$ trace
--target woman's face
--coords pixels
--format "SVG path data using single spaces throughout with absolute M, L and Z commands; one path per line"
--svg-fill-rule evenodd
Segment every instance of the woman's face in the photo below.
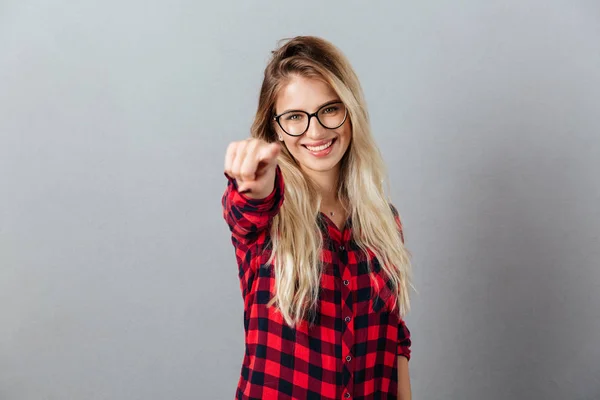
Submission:
M 319 117 L 323 123 L 330 127 L 336 127 L 343 119 L 345 109 L 339 97 L 329 85 L 321 80 L 302 77 L 296 75 L 280 90 L 275 103 L 275 115 L 287 114 L 280 116 L 280 123 L 291 133 L 301 132 L 306 125 L 307 115 L 299 113 L 288 113 L 288 111 L 304 111 L 311 114 L 319 110 Z M 327 129 L 313 117 L 310 121 L 308 130 L 301 136 L 291 136 L 285 133 L 278 123 L 274 121 L 276 132 L 294 158 L 305 171 L 320 173 L 332 171 L 338 171 L 340 162 L 348 148 L 351 140 L 352 130 L 348 116 L 342 125 L 334 129 Z

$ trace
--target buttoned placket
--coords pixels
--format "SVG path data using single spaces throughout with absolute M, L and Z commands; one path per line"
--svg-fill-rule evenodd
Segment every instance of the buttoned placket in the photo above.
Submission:
M 343 392 L 343 399 L 349 399 L 352 397 L 353 387 L 354 363 L 352 351 L 354 347 L 355 337 L 353 318 L 354 312 L 353 285 L 354 280 L 352 274 L 352 272 L 348 266 L 348 251 L 346 247 L 346 235 L 342 235 L 342 243 L 338 244 L 337 252 L 338 256 L 339 269 L 342 281 L 340 286 L 341 290 L 341 310 L 343 322 L 342 345 L 342 360 L 343 366 L 348 372 L 348 382 L 345 382 L 345 389 Z
M 351 229 L 346 229 L 350 224 L 348 219 L 342 231 L 326 216 L 323 214 L 322 221 L 329 237 L 332 252 L 334 256 L 332 262 L 336 264 L 337 270 L 341 279 L 341 284 L 339 285 L 341 296 L 341 305 L 340 303 L 342 325 L 341 340 L 341 357 L 340 362 L 343 376 L 348 378 L 343 383 L 344 387 L 340 397 L 343 399 L 351 399 L 353 391 L 354 359 L 352 352 L 355 341 L 355 337 L 353 320 L 354 314 L 354 302 L 353 287 L 354 281 L 353 277 L 356 273 L 349 268 L 348 259 L 348 248 L 351 238 Z

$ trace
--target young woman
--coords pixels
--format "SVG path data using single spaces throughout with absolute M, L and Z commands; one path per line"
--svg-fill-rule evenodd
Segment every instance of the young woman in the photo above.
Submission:
M 225 172 L 228 182 L 222 201 L 224 217 L 232 233 L 244 305 L 245 352 L 236 399 L 411 399 L 408 367 L 411 339 L 403 317 L 409 309 L 410 253 L 405 249 L 401 222 L 396 208 L 387 200 L 384 192 L 385 170 L 381 155 L 371 134 L 365 102 L 357 76 L 343 54 L 329 42 L 315 37 L 295 37 L 274 51 L 266 69 L 250 138 L 229 144 L 225 159 Z

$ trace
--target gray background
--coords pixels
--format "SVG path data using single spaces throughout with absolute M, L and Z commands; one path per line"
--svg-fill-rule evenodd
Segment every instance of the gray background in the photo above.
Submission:
M 407 319 L 414 338 L 411 366 L 414 399 L 600 399 L 600 4 L 596 1 L 405 1 L 387 5 L 375 2 L 299 2 L 94 1 L 45 1 L 1 0 L 0 9 L 0 400 L 58 399 L 233 399 L 243 353 L 242 303 L 234 255 L 219 203 L 225 184 L 222 168 L 227 143 L 248 136 L 265 61 L 280 38 L 313 33 L 331 40 L 347 54 L 358 73 L 366 92 L 374 133 L 389 166 L 393 199 L 405 223 L 407 246 L 414 255 L 416 286 L 413 311 Z

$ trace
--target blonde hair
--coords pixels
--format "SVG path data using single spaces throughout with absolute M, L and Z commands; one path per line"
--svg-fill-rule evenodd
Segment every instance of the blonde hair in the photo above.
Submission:
M 321 79 L 333 88 L 347 108 L 352 128 L 352 138 L 349 148 L 341 161 L 340 176 L 337 191 L 340 198 L 347 200 L 352 223 L 352 238 L 369 261 L 368 248 L 377 258 L 383 271 L 391 281 L 395 298 L 393 309 L 397 306 L 400 317 L 404 316 L 410 309 L 409 289 L 411 271 L 410 254 L 404 246 L 392 210 L 384 192 L 383 184 L 387 179 L 385 165 L 371 133 L 365 101 L 358 78 L 344 55 L 332 44 L 320 38 L 308 36 L 300 36 L 289 40 L 274 51 L 264 73 L 257 112 L 251 130 L 251 136 L 275 143 L 277 136 L 273 122 L 274 106 L 277 94 L 293 75 Z M 319 214 L 321 198 L 315 186 L 300 168 L 286 147 L 283 146 L 278 161 L 285 182 L 284 201 L 271 226 L 271 256 L 268 263 L 273 266 L 275 278 L 275 295 L 266 306 L 276 305 L 288 325 L 293 326 L 305 318 L 309 312 L 317 308 L 322 268 L 320 258 L 323 240 L 317 221 Z M 377 281 L 369 264 L 369 275 L 379 291 Z

